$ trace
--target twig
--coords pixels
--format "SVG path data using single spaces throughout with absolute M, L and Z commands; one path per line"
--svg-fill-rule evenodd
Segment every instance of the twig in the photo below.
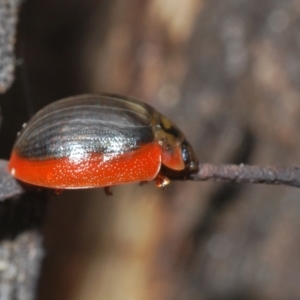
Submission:
M 300 188 L 300 168 L 294 167 L 289 168 L 285 167 L 265 166 L 267 167 L 244 165 L 245 164 L 237 165 L 215 165 L 208 163 L 199 164 L 199 170 L 197 174 L 190 175 L 190 179 L 194 181 L 205 181 L 212 180 L 220 182 L 247 183 L 260 183 L 278 185 L 286 185 Z M 0 201 L 14 197 L 25 193 L 26 191 L 14 177 L 8 172 L 7 167 L 8 162 L 4 160 L 0 160 Z
M 25 191 L 18 181 L 8 172 L 7 165 L 8 162 L 5 160 L 0 160 L 0 201 L 2 201 L 9 198 L 23 194 Z
M 202 163 L 204 164 L 199 164 L 199 171 L 197 174 L 191 175 L 191 179 L 197 181 L 203 181 L 212 180 L 222 182 L 250 183 L 260 183 L 278 185 L 286 185 L 296 187 L 300 187 L 300 168 L 296 167 L 282 167 L 268 166 L 264 167 L 260 166 L 253 166 L 241 164 L 242 165 L 215 165 L 207 163 Z

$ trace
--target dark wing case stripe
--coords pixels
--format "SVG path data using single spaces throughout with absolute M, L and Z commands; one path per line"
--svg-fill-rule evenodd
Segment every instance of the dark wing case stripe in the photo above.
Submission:
M 14 148 L 20 156 L 32 159 L 37 159 L 41 160 L 48 159 L 66 157 L 77 151 L 83 151 L 86 153 L 120 153 L 130 151 L 138 148 L 154 140 L 153 122 L 151 110 L 149 111 L 148 106 L 135 100 L 125 99 L 107 95 L 84 95 L 86 96 L 73 97 L 61 100 L 53 103 L 43 109 L 34 116 L 23 130 L 18 137 Z

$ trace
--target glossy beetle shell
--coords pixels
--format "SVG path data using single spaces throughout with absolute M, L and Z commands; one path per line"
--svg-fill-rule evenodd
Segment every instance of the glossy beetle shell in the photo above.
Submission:
M 103 95 L 81 95 L 60 100 L 47 106 L 36 114 L 21 131 L 16 140 L 9 163 L 9 169 L 13 176 L 20 180 L 30 184 L 57 189 L 100 187 L 139 181 L 149 181 L 158 178 L 164 178 L 166 172 L 169 177 L 185 179 L 189 174 L 197 171 L 198 164 L 192 149 L 179 129 L 168 119 L 149 106 L 137 100 L 116 95 L 101 94 Z

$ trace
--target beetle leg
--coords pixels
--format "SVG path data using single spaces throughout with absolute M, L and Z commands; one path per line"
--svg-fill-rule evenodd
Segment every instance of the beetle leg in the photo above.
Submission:
M 56 195 L 60 195 L 63 191 L 63 189 L 53 189 L 53 191 Z
M 107 196 L 112 196 L 113 194 L 111 188 L 111 186 L 106 186 L 108 187 L 104 187 L 104 191 Z
M 150 181 L 142 181 L 138 184 L 141 186 L 142 186 L 148 183 Z
M 155 179 L 156 186 L 159 187 L 165 188 L 170 182 L 170 179 L 167 177 L 163 175 L 159 174 L 158 174 L 156 178 Z

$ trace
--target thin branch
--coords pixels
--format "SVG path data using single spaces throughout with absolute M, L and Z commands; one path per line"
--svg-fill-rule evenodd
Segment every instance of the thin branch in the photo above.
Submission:
M 23 194 L 25 191 L 18 181 L 8 172 L 7 163 L 9 163 L 5 160 L 0 160 L 0 201 L 2 201 L 9 198 Z
M 278 185 L 286 185 L 296 187 L 300 187 L 300 168 L 296 167 L 282 167 L 268 166 L 264 167 L 260 166 L 253 166 L 241 164 L 242 165 L 215 165 L 207 163 L 202 163 L 204 164 L 199 164 L 199 172 L 196 174 L 191 176 L 191 179 L 197 181 L 203 181 L 212 180 L 222 182 L 249 183 L 260 183 Z
M 278 185 L 286 185 L 300 188 L 300 167 L 282 167 L 268 166 L 264 167 L 260 166 L 253 166 L 241 164 L 242 165 L 215 165 L 208 163 L 199 164 L 199 172 L 196 174 L 190 175 L 190 179 L 194 181 L 206 181 L 211 180 L 221 182 L 244 183 L 260 183 Z M 16 179 L 8 172 L 7 167 L 8 162 L 4 160 L 0 160 L 0 201 L 14 197 L 25 193 L 26 191 Z

